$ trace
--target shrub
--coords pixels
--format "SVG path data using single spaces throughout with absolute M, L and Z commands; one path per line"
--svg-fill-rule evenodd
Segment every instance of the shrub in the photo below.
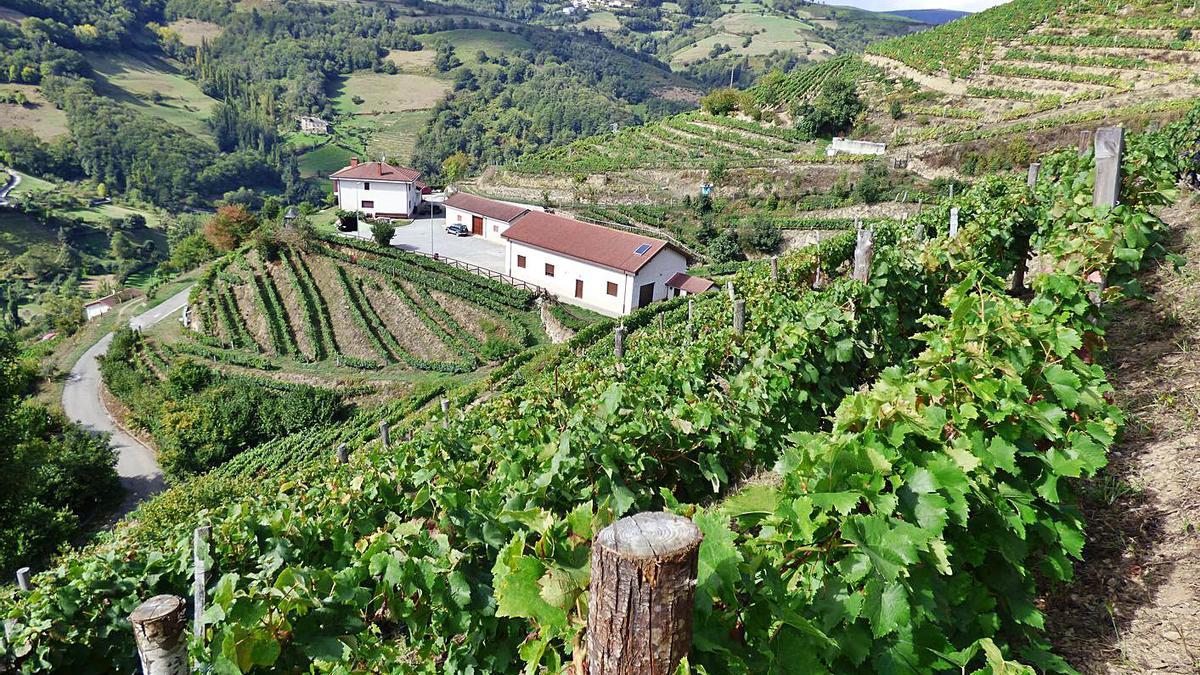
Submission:
M 371 231 L 373 240 L 378 244 L 382 246 L 388 246 L 396 230 L 395 225 L 390 222 L 382 220 L 374 220 L 371 225 Z
M 719 88 L 701 98 L 700 102 L 703 110 L 714 115 L 725 115 L 737 109 L 739 101 L 739 94 L 738 90 L 731 88 Z

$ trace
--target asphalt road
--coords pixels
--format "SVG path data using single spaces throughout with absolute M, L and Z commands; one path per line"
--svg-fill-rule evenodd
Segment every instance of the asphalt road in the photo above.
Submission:
M 63 391 L 63 407 L 68 418 L 89 430 L 111 434 L 111 445 L 118 454 L 117 473 L 127 493 L 117 516 L 121 516 L 131 511 L 137 504 L 165 488 L 163 476 L 153 451 L 118 428 L 100 399 L 101 378 L 97 358 L 106 353 L 114 334 L 109 333 L 83 354 L 70 372 Z M 140 329 L 153 325 L 176 313 L 186 304 L 191 287 L 170 298 L 158 306 L 130 320 L 130 326 Z
M 434 253 L 477 265 L 501 273 L 506 273 L 505 264 L 506 249 L 503 244 L 487 240 L 480 236 L 469 236 L 461 237 L 450 235 L 445 232 L 446 221 L 444 216 L 418 218 L 408 225 L 398 227 L 390 243 L 394 247 L 409 251 L 421 251 L 427 253 Z M 356 233 L 359 237 L 369 238 L 369 231 Z
M 21 176 L 8 170 L 7 172 L 11 178 L 9 182 L 6 186 L 0 188 L 0 206 L 4 206 L 8 204 L 8 194 L 21 183 Z

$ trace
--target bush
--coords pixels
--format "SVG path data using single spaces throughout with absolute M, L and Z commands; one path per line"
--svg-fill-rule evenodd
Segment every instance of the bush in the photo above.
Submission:
M 743 249 L 755 250 L 764 253 L 774 253 L 778 250 L 782 242 L 782 234 L 779 227 L 766 218 L 759 218 L 745 226 L 738 232 L 738 238 Z
M 856 85 L 853 81 L 842 79 L 831 79 L 822 85 L 821 93 L 812 101 L 800 104 L 793 111 L 796 129 L 809 138 L 828 137 L 845 133 L 853 126 L 855 120 L 866 108 L 857 93 Z
M 739 94 L 738 90 L 731 88 L 719 88 L 700 99 L 701 106 L 704 111 L 714 115 L 725 115 L 737 109 L 739 101 Z
M 742 250 L 735 233 L 729 229 L 718 234 L 712 241 L 709 246 L 709 256 L 713 262 L 717 263 L 728 262 L 743 259 Z
M 371 231 L 373 240 L 379 245 L 384 246 L 389 245 L 391 240 L 395 234 L 396 228 L 391 222 L 380 220 L 376 220 L 371 223 Z

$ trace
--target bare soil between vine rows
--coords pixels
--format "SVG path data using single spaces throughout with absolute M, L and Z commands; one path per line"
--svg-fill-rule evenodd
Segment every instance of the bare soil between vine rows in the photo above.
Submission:
M 1107 673 L 1200 673 L 1200 347 L 1200 195 L 1192 194 L 1160 215 L 1173 227 L 1166 246 L 1188 260 L 1181 270 L 1165 259 L 1140 279 L 1148 299 L 1124 301 L 1108 329 L 1109 371 L 1121 406 L 1128 424 L 1103 473 L 1084 486 L 1084 511 L 1088 521 L 1084 560 L 1078 567 L 1075 582 L 1046 599 L 1047 629 L 1059 653 L 1084 675 Z

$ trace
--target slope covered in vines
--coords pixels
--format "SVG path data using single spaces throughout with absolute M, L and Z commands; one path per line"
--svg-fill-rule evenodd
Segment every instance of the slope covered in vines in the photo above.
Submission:
M 956 238 L 946 234 L 948 201 L 906 223 L 879 226 L 869 282 L 843 278 L 854 240 L 850 232 L 782 258 L 777 281 L 761 266 L 747 266 L 734 281 L 751 317 L 743 334 L 732 330 L 730 301 L 724 293 L 696 297 L 690 323 L 684 299 L 656 305 L 630 318 L 625 358 L 613 358 L 607 321 L 582 330 L 570 347 L 468 408 L 427 414 L 413 439 L 384 447 L 367 431 L 353 437 L 350 464 L 334 465 L 327 452 L 269 489 L 187 515 L 152 532 L 130 528 L 38 575 L 32 593 L 3 595 L 3 615 L 16 621 L 5 647 L 22 671 L 129 668 L 132 636 L 123 617 L 145 596 L 188 589 L 191 528 L 212 524 L 210 606 L 204 640 L 193 641 L 193 656 L 223 672 L 285 670 L 519 671 L 528 665 L 555 671 L 582 657 L 578 637 L 585 617 L 590 535 L 623 513 L 667 507 L 692 513 L 705 531 L 693 663 L 746 673 L 802 664 L 811 672 L 972 670 L 1018 658 L 1051 670 L 1063 668 L 1042 645 L 1040 614 L 1030 601 L 1038 578 L 1068 579 L 1082 524 L 1073 510 L 1070 480 L 1100 467 L 1120 417 L 1107 401 L 1103 369 L 1090 361 L 1101 346 L 1102 311 L 1088 300 L 1098 274 L 1106 274 L 1111 297 L 1152 249 L 1157 223 L 1150 210 L 1170 198 L 1188 126 L 1130 139 L 1123 205 L 1108 212 L 1091 209 L 1089 161 L 1068 153 L 1045 158 L 1045 179 L 1032 192 L 1014 178 L 987 179 L 955 199 L 964 226 Z M 1005 287 L 1028 237 L 1053 271 L 1036 278 L 1031 302 L 1011 298 Z M 743 477 L 773 472 L 766 489 L 733 490 Z

